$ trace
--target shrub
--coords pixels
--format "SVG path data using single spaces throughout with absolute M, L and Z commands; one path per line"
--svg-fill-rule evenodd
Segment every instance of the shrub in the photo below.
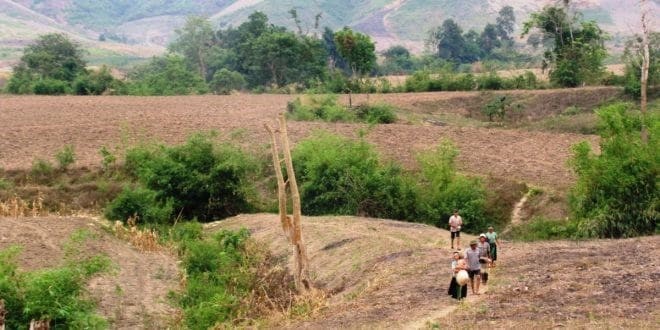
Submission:
M 294 120 L 318 120 L 330 122 L 350 122 L 355 120 L 355 115 L 342 105 L 338 104 L 336 95 L 332 94 L 331 95 L 319 96 L 313 96 L 305 98 L 299 98 L 287 104 L 287 116 Z
M 53 175 L 54 171 L 53 165 L 49 161 L 41 159 L 37 159 L 33 161 L 30 173 L 31 177 L 38 182 L 45 182 L 51 179 Z
M 238 214 L 252 209 L 250 199 L 253 195 L 254 187 L 252 177 L 258 169 L 256 161 L 239 149 L 228 144 L 218 145 L 211 141 L 211 135 L 197 134 L 189 138 L 185 144 L 172 147 L 138 147 L 127 151 L 125 166 L 128 172 L 136 177 L 143 186 L 154 192 L 156 201 L 164 205 L 170 202 L 175 212 L 186 219 L 198 218 L 201 222 Z
M 87 72 L 79 74 L 74 81 L 72 86 L 73 88 L 73 92 L 78 95 L 100 95 L 111 89 L 114 85 L 119 83 L 115 80 L 107 66 L 103 66 L 100 70 L 87 73 Z
M 510 107 L 512 102 L 510 97 L 505 96 L 496 96 L 488 103 L 482 108 L 482 113 L 488 117 L 489 121 L 493 122 L 493 117 L 497 117 L 501 120 L 503 120 Z
M 512 227 L 509 233 L 510 238 L 517 240 L 527 241 L 548 240 L 565 239 L 574 238 L 577 231 L 577 223 L 572 221 L 564 220 L 551 220 L 543 218 L 534 218 L 527 222 Z
M 429 73 L 425 71 L 416 71 L 409 77 L 405 80 L 404 87 L 406 92 L 422 92 L 430 90 L 430 85 L 431 79 Z
M 329 214 L 358 215 L 398 219 L 409 219 L 414 209 L 415 196 L 412 188 L 405 179 L 400 168 L 394 165 L 383 165 L 372 146 L 363 141 L 355 141 L 326 133 L 320 132 L 298 144 L 293 152 L 293 161 L 300 185 L 302 208 L 305 214 L 314 215 Z
M 26 329 L 31 320 L 50 320 L 50 326 L 54 329 L 101 329 L 107 327 L 107 322 L 100 316 L 94 313 L 96 303 L 86 297 L 85 292 L 86 283 L 92 276 L 108 269 L 110 265 L 109 259 L 104 256 L 82 257 L 80 253 L 76 250 L 69 251 L 78 258 L 68 260 L 65 264 L 59 267 L 42 269 L 30 272 L 21 271 L 17 265 L 16 258 L 20 251 L 16 248 L 0 250 L 0 296 L 4 300 L 7 313 L 5 321 L 8 329 Z
M 215 73 L 210 83 L 211 90 L 217 94 L 223 94 L 228 95 L 234 90 L 241 90 L 247 86 L 247 82 L 245 78 L 240 73 L 223 68 Z
M 75 162 L 75 154 L 74 149 L 72 145 L 65 145 L 61 150 L 56 153 L 55 157 L 58 163 L 58 168 L 63 171 L 67 169 L 69 166 Z
M 116 156 L 109 151 L 107 147 L 103 146 L 102 146 L 99 152 L 100 152 L 102 159 L 102 168 L 104 172 L 106 172 L 115 167 L 116 161 Z
M 47 78 L 45 79 L 41 79 L 37 81 L 32 85 L 33 93 L 39 95 L 59 95 L 66 94 L 70 91 L 69 83 L 65 81 Z
M 394 123 L 397 118 L 393 106 L 386 104 L 377 104 L 371 105 L 367 104 L 364 104 L 357 106 L 356 111 L 357 118 L 361 121 L 366 122 L 372 124 L 385 124 Z
M 476 83 L 478 89 L 483 90 L 499 90 L 504 88 L 504 83 L 503 79 L 494 73 L 489 73 L 489 74 L 478 77 Z
M 183 259 L 183 264 L 187 274 L 187 283 L 185 292 L 177 298 L 183 310 L 185 324 L 192 329 L 225 328 L 223 324 L 231 326 L 233 321 L 240 317 L 244 322 L 259 309 L 256 305 L 261 292 L 266 289 L 262 286 L 270 284 L 265 274 L 258 274 L 268 260 L 266 254 L 257 249 L 254 243 L 250 242 L 249 232 L 244 228 L 236 232 L 223 230 L 213 235 L 212 239 L 195 240 L 189 241 Z M 267 288 L 270 295 L 267 299 L 271 304 L 278 301 L 278 294 Z M 290 287 L 284 287 L 279 290 L 289 292 Z
M 425 222 L 434 224 L 442 228 L 446 226 L 446 221 L 454 209 L 458 209 L 463 217 L 465 231 L 475 233 L 486 228 L 489 222 L 485 214 L 486 191 L 480 179 L 471 178 L 458 174 L 455 168 L 455 159 L 458 155 L 458 151 L 451 142 L 444 140 L 433 150 L 422 153 L 417 157 L 420 167 L 417 189 L 419 219 Z
M 110 220 L 116 220 L 125 221 L 132 217 L 137 216 L 139 221 L 146 223 L 168 223 L 173 213 L 172 201 L 170 199 L 163 202 L 157 200 L 157 193 L 151 190 L 139 187 L 135 188 L 125 187 L 120 194 L 107 205 L 105 211 L 105 217 Z
M 578 176 L 578 181 L 571 191 L 569 198 L 572 215 L 577 221 L 580 234 L 592 237 L 629 237 L 654 233 L 659 228 L 657 223 L 660 205 L 658 190 L 658 164 L 660 164 L 660 155 L 657 151 L 658 141 L 660 134 L 660 119 L 656 113 L 652 113 L 648 118 L 650 137 L 648 143 L 642 142 L 640 137 L 641 117 L 628 111 L 630 106 L 621 102 L 599 109 L 597 113 L 601 121 L 600 134 L 600 155 L 592 153 L 589 143 L 583 142 L 574 146 L 571 166 Z

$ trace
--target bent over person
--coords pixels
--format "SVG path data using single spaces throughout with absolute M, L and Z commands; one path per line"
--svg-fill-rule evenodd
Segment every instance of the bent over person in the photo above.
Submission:
M 451 242 L 451 249 L 454 249 L 454 240 L 456 237 L 457 245 L 457 249 L 460 250 L 460 232 L 462 224 L 463 224 L 461 216 L 458 214 L 458 210 L 454 209 L 453 214 L 449 219 L 448 223 L 450 228 Z

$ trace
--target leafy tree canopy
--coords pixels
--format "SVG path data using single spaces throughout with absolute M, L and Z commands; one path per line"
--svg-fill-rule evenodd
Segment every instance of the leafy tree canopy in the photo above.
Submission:
M 358 32 L 354 32 L 351 28 L 345 27 L 341 30 L 334 33 L 334 40 L 340 54 L 350 65 L 353 75 L 363 75 L 371 71 L 376 64 L 375 45 L 369 36 Z

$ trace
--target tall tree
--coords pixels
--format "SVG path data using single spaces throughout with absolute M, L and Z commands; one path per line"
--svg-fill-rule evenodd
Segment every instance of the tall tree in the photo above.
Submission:
M 72 82 L 78 74 L 85 72 L 86 63 L 83 59 L 84 52 L 78 43 L 71 40 L 64 34 L 55 33 L 40 36 L 35 43 L 26 47 L 20 61 L 19 66 L 24 66 L 29 73 L 43 79 L 46 78 Z
M 465 62 L 465 40 L 463 36 L 461 27 L 452 19 L 448 19 L 444 21 L 442 25 L 432 32 L 429 40 L 431 45 L 436 49 L 438 57 L 457 62 Z
M 505 6 L 498 12 L 498 16 L 496 19 L 496 27 L 498 36 L 503 40 L 512 41 L 512 34 L 514 30 L 515 22 L 515 15 L 512 6 Z
M 180 29 L 174 30 L 177 35 L 176 40 L 169 45 L 170 50 L 182 54 L 191 67 L 193 67 L 198 71 L 200 75 L 206 79 L 210 79 L 208 69 L 208 65 L 214 43 L 214 34 L 212 26 L 208 19 L 200 16 L 189 16 L 186 21 L 185 25 Z
M 485 55 L 490 55 L 493 49 L 501 47 L 502 43 L 498 38 L 497 27 L 492 24 L 487 24 L 484 29 L 479 38 L 479 44 L 481 48 Z
M 546 40 L 553 40 L 553 47 L 544 53 L 544 66 L 550 67 L 550 78 L 553 83 L 565 87 L 575 87 L 585 83 L 597 81 L 604 72 L 603 61 L 607 54 L 604 45 L 606 35 L 594 21 L 580 21 L 576 22 L 568 16 L 565 10 L 559 7 L 549 6 L 538 12 L 532 13 L 530 19 L 524 23 L 523 36 L 529 33 L 534 29 L 538 29 Z
M 334 31 L 328 27 L 325 27 L 322 36 L 323 43 L 329 58 L 331 68 L 337 68 L 346 71 L 350 70 L 349 66 L 339 52 L 336 44 L 334 38 Z
M 650 36 L 648 17 L 650 13 L 650 9 L 648 9 L 648 4 L 646 0 L 640 0 L 642 35 L 642 54 L 641 77 L 641 104 L 640 104 L 642 115 L 642 127 L 641 138 L 644 143 L 648 143 L 648 131 L 645 123 L 647 111 L 647 87 L 649 75 L 650 58 L 649 43 L 649 34 Z
M 345 26 L 342 30 L 335 32 L 334 39 L 338 50 L 341 56 L 348 62 L 354 76 L 367 74 L 372 70 L 376 63 L 375 45 L 369 36 L 358 32 L 356 32 Z

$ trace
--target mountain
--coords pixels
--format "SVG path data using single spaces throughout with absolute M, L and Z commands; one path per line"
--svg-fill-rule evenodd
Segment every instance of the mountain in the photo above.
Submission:
M 174 35 L 174 30 L 182 25 L 187 15 L 203 15 L 209 17 L 217 28 L 240 25 L 252 12 L 259 10 L 267 14 L 272 23 L 298 30 L 289 11 L 295 9 L 300 19 L 300 28 L 306 33 L 318 33 L 325 25 L 335 30 L 347 26 L 370 35 L 377 43 L 379 51 L 395 44 L 401 44 L 417 52 L 423 50 L 425 39 L 431 29 L 440 25 L 446 18 L 453 18 L 465 29 L 480 29 L 490 22 L 494 22 L 498 12 L 504 6 L 509 5 L 514 8 L 518 30 L 530 13 L 550 4 L 562 2 L 556 0 L 301 0 L 72 0 L 0 0 L 0 65 L 10 63 L 19 57 L 22 47 L 32 41 L 37 35 L 49 32 L 66 32 L 89 48 L 92 62 L 117 61 L 127 58 L 147 57 L 162 52 Z M 594 19 L 614 37 L 629 35 L 638 30 L 639 18 L 638 0 L 572 0 L 573 5 L 588 19 Z M 656 12 L 660 6 L 660 0 L 651 0 L 650 5 Z M 321 14 L 319 30 L 314 28 L 316 14 Z

